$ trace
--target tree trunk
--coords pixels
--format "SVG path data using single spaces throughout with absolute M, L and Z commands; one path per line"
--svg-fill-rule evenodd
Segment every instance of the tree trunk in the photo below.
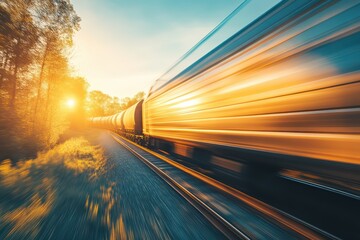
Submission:
M 10 96 L 9 107 L 12 109 L 16 108 L 15 107 L 16 92 L 17 80 L 18 68 L 19 62 L 17 59 L 15 62 L 15 66 L 14 73 L 12 77 L 12 81 L 11 88 Z M 18 56 L 15 58 L 18 59 Z
M 0 90 L 2 90 L 2 86 L 4 75 L 5 74 L 0 74 Z
M 7 71 L 8 73 L 7 66 L 8 64 L 9 66 L 8 62 L 9 64 L 8 55 L 8 54 L 7 51 L 4 57 L 4 60 L 2 64 L 2 66 L 3 72 L 1 73 L 0 80 L 0 90 L 2 90 L 3 86 L 4 79 L 7 74 L 8 76 Z
M 37 97 L 36 97 L 34 113 L 33 118 L 33 125 L 32 130 L 34 134 L 35 132 L 35 128 L 36 118 L 38 110 L 39 103 L 41 95 L 41 89 L 43 81 L 43 76 L 46 60 L 46 59 L 48 52 L 48 41 L 47 39 L 45 49 L 42 61 L 41 69 L 40 70 L 39 81 L 37 89 Z
M 51 84 L 49 79 L 48 85 L 46 98 L 45 107 L 45 111 L 47 114 L 49 105 L 50 98 L 50 94 L 52 89 L 51 88 Z
M 2 85 L 6 69 L 5 71 L 6 60 L 7 58 L 7 54 L 6 52 L 4 56 L 2 52 L 2 57 L 1 66 L 2 72 L 0 74 L 0 90 L 2 90 Z

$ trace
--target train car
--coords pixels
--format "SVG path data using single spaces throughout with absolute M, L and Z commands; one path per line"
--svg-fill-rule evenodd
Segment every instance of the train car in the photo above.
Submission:
M 124 132 L 125 130 L 123 120 L 123 116 L 125 112 L 126 111 L 123 111 L 121 112 L 116 115 L 115 124 L 115 130 L 118 132 Z
M 94 120 L 94 117 L 91 117 L 87 119 L 87 125 L 90 126 L 94 126 L 94 122 L 93 124 Z
M 110 129 L 109 128 L 109 116 L 104 116 L 106 117 L 102 117 L 101 120 L 101 124 L 102 128 Z
M 104 128 L 109 129 L 109 116 L 105 116 L 107 117 L 104 117 L 103 123 L 104 127 Z
M 360 6 L 358 1 L 285 1 L 280 3 L 177 75 L 161 87 L 149 93 L 143 104 L 144 133 L 151 145 L 161 147 L 180 155 L 192 158 L 209 166 L 218 166 L 230 169 L 238 168 L 236 163 L 243 163 L 252 165 L 305 170 L 312 172 L 331 172 L 335 175 L 358 176 L 360 159 L 360 60 L 360 35 L 359 30 Z
M 90 126 L 92 126 L 97 127 L 98 125 L 98 119 L 96 117 L 92 117 L 94 118 L 91 118 L 90 122 Z
M 116 114 L 115 114 L 111 116 L 110 119 L 110 125 L 111 129 L 115 129 L 115 120 Z
M 122 116 L 123 128 L 125 136 L 134 141 L 140 143 L 143 141 L 143 126 L 142 111 L 143 99 L 126 110 L 124 112 Z

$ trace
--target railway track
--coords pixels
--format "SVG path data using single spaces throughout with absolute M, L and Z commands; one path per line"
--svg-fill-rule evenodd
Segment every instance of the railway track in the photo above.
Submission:
M 180 164 L 163 155 L 152 151 L 134 143 L 114 133 L 110 133 L 115 140 L 148 166 L 156 173 L 170 186 L 193 206 L 210 222 L 218 229 L 229 239 L 255 239 L 280 238 L 288 238 L 323 239 L 336 239 L 338 238 L 328 233 L 264 203 L 237 190 L 194 170 Z

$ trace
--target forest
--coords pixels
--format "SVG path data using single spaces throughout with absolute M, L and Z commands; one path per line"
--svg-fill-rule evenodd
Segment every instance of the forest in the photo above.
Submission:
M 38 151 L 48 149 L 56 145 L 59 138 L 69 127 L 83 126 L 88 116 L 101 116 L 115 113 L 130 106 L 144 96 L 143 91 L 134 96 L 121 99 L 113 97 L 99 91 L 88 92 L 89 85 L 84 78 L 75 74 L 70 63 L 69 64 L 74 35 L 80 28 L 80 19 L 69 0 L 1 0 L 0 5 L 0 160 L 8 158 L 14 160 L 34 156 Z

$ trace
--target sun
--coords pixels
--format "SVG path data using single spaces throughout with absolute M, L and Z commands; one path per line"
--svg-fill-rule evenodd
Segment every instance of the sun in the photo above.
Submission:
M 72 108 L 76 105 L 76 101 L 73 99 L 69 99 L 66 101 L 66 105 L 70 108 Z

